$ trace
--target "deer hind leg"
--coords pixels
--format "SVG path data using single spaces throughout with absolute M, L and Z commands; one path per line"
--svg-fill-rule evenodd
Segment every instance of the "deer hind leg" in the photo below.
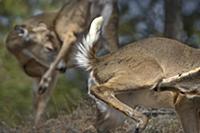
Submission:
M 94 96 L 92 95 L 89 88 L 92 88 L 90 87 L 98 85 L 97 81 L 94 79 L 93 74 L 94 73 L 91 73 L 88 79 L 88 94 L 96 103 L 97 111 L 97 115 L 96 120 L 95 127 L 98 133 L 110 133 L 110 130 L 115 129 L 117 127 L 118 127 L 123 124 L 125 119 L 125 115 L 117 110 L 110 107 L 105 103 L 102 101 L 98 99 Z
M 199 115 L 200 107 L 200 98 L 198 97 L 192 99 L 188 99 L 186 96 L 182 95 L 180 95 L 177 100 L 179 101 L 175 104 L 175 108 L 178 115 L 180 119 L 182 126 L 183 129 L 185 133 L 200 133 L 200 113 Z
M 158 80 L 159 82 L 161 77 L 162 79 L 162 70 L 159 66 L 159 65 L 154 62 L 150 60 L 140 64 L 137 69 L 133 70 L 130 71 L 132 72 L 122 71 L 119 70 L 117 73 L 115 73 L 116 76 L 111 77 L 106 83 L 94 86 L 93 85 L 90 89 L 92 94 L 109 105 L 133 119 L 139 122 L 137 130 L 143 130 L 146 126 L 148 119 L 145 115 L 135 110 L 122 102 L 115 97 L 115 94 L 123 92 L 132 91 L 147 88 L 153 88 L 157 86 Z M 145 69 L 149 71 L 146 72 L 151 72 L 150 76 L 141 76 L 141 74 Z M 143 82 L 145 81 L 143 80 L 147 81 L 149 82 Z M 156 71 L 152 70 L 156 69 Z M 150 81 L 147 79 L 151 79 Z M 91 76 L 95 77 L 94 75 Z M 142 80 L 137 80 L 140 79 Z
M 107 86 L 103 85 L 98 85 L 100 86 L 95 86 L 91 87 L 91 93 L 95 96 L 109 105 L 110 105 L 114 108 L 118 110 L 131 118 L 135 120 L 140 123 L 137 126 L 136 132 L 142 131 L 145 128 L 148 121 L 148 118 L 143 114 L 137 111 L 125 104 L 118 100 L 115 96 L 114 89 L 111 88 Z
M 41 79 L 36 79 L 35 82 L 35 86 L 33 88 L 33 101 L 34 117 L 34 123 L 36 127 L 39 127 L 40 126 L 42 114 L 43 114 L 49 100 L 53 90 L 54 87 L 55 89 L 55 86 L 57 79 L 58 72 L 55 72 L 54 76 L 52 77 L 52 81 L 51 81 L 47 91 L 43 94 L 42 95 L 38 94 L 38 88 L 40 80 Z

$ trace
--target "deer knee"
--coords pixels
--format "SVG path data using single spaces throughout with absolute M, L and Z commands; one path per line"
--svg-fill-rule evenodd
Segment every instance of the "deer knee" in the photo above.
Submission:
M 104 86 L 93 86 L 95 87 L 91 87 L 90 91 L 91 89 L 91 94 L 92 94 L 100 98 L 101 99 L 102 98 L 106 99 L 110 97 L 112 92 L 110 89 Z

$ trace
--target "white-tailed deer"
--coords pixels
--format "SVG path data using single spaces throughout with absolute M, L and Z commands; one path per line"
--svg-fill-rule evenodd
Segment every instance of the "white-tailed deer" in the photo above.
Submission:
M 199 104 L 198 106 L 199 98 L 197 97 L 193 97 L 189 99 L 190 95 L 199 95 L 198 87 L 199 81 L 197 77 L 198 75 L 200 63 L 199 59 L 200 55 L 200 51 L 185 45 L 177 41 L 165 38 L 151 38 L 136 42 L 123 47 L 117 51 L 101 57 L 96 57 L 93 48 L 95 43 L 99 38 L 101 23 L 102 25 L 102 17 L 95 19 L 92 23 L 88 34 L 77 47 L 78 51 L 74 56 L 78 66 L 83 68 L 90 73 L 89 90 L 90 94 L 96 101 L 100 100 L 108 104 L 108 105 L 121 112 L 138 122 L 136 132 L 142 131 L 146 126 L 148 119 L 145 115 L 131 108 L 137 104 L 143 104 L 147 106 L 160 107 L 166 106 L 167 107 L 174 107 L 179 115 L 185 132 L 190 133 L 200 133 L 199 124 Z M 171 92 L 153 92 L 153 89 L 157 88 L 162 90 L 162 87 L 166 89 L 175 90 Z M 134 96 L 146 99 L 137 100 L 137 103 L 134 102 Z M 148 96 L 142 97 L 140 94 L 145 94 Z M 189 124 L 185 122 L 190 121 L 190 120 L 194 121 Z M 186 114 L 190 116 L 188 118 Z
M 6 41 L 6 46 L 9 51 L 16 57 L 25 73 L 29 76 L 33 78 L 35 84 L 33 88 L 33 101 L 35 113 L 35 122 L 36 126 L 38 125 L 42 114 L 43 113 L 49 98 L 56 83 L 57 76 L 59 72 L 56 70 L 65 71 L 66 67 L 70 68 L 74 66 L 74 64 L 71 60 L 72 53 L 71 55 L 72 47 L 73 43 L 77 42 L 79 38 L 82 38 L 84 32 L 88 30 L 88 26 L 93 18 L 99 15 L 102 15 L 106 21 L 103 27 L 103 33 L 101 37 L 104 43 L 108 43 L 110 45 L 106 45 L 109 51 L 113 51 L 117 49 L 118 39 L 115 30 L 118 22 L 117 17 L 118 17 L 117 4 L 115 0 L 104 0 L 100 1 L 92 0 L 94 1 L 84 0 L 71 0 L 69 3 L 65 4 L 59 12 L 47 13 L 32 17 L 20 25 L 15 26 L 15 27 L 9 34 Z M 51 63 L 54 61 L 58 54 L 58 58 L 65 55 L 64 59 L 66 63 L 60 62 L 60 64 L 53 73 L 50 82 L 48 82 L 47 92 L 41 95 L 37 93 L 39 87 L 39 83 L 42 77 L 49 68 Z M 70 48 L 70 52 L 63 52 L 64 47 Z M 74 37 L 66 39 L 65 37 L 70 34 Z
M 53 25 L 53 19 L 55 18 L 56 14 L 57 13 L 48 13 L 46 14 L 40 15 L 33 17 L 30 19 L 26 21 L 21 25 L 16 25 L 14 29 L 8 34 L 6 41 L 6 46 L 9 51 L 15 56 L 23 70 L 26 74 L 32 78 L 35 85 L 34 84 L 33 91 L 33 105 L 35 116 L 35 123 L 38 123 L 42 114 L 43 113 L 55 83 L 57 78 L 58 71 L 54 71 L 54 76 L 50 85 L 48 91 L 45 95 L 38 95 L 37 91 L 38 85 L 39 82 L 42 76 L 48 69 L 50 65 L 50 64 L 54 59 L 57 54 L 59 49 L 60 49 L 60 42 L 56 34 L 52 29 Z
M 10 33 L 7 39 L 7 46 L 10 51 L 16 56 L 25 72 L 36 80 L 37 86 L 39 83 L 39 81 L 44 73 L 48 70 L 49 65 L 55 57 L 60 49 L 61 45 L 60 38 L 58 34 L 54 29 L 55 25 L 55 20 L 59 21 L 57 26 L 67 31 L 68 27 L 64 25 L 70 22 L 70 15 L 68 21 L 67 16 L 63 21 L 62 15 L 57 16 L 57 14 L 57 13 L 46 15 L 41 15 L 32 19 L 28 21 L 23 25 L 17 26 L 15 30 Z M 188 99 L 184 95 L 174 92 L 156 92 L 148 89 L 139 89 L 131 93 L 117 94 L 117 97 L 125 103 L 131 106 L 143 104 L 148 107 L 175 107 L 176 110 L 180 117 L 183 127 L 186 132 L 197 132 L 199 129 L 199 117 L 198 119 L 199 111 L 198 112 L 199 105 L 198 98 Z M 42 95 L 38 95 L 36 91 L 38 87 L 34 89 L 35 100 L 36 116 L 36 123 L 38 122 L 52 91 L 53 86 L 56 81 L 56 76 L 58 72 L 55 71 L 53 78 L 50 83 L 50 85 L 46 93 Z M 114 49 L 115 52 L 116 48 L 117 39 L 116 32 L 110 32 L 112 33 L 104 36 L 104 40 L 108 39 L 107 40 L 109 44 L 112 44 L 110 50 Z M 72 1 L 74 6 L 64 6 L 62 12 L 63 14 L 72 9 L 81 6 L 75 6 L 77 1 Z M 113 23 L 110 22 L 104 26 L 108 26 L 104 29 L 109 31 L 115 31 Z M 108 119 L 112 119 L 112 114 L 107 120 L 103 120 L 104 124 L 109 123 Z M 71 67 L 72 65 L 67 61 L 67 68 Z M 107 18 L 110 20 L 115 20 L 117 16 L 114 15 L 114 19 Z M 39 26 L 41 28 L 34 30 L 32 29 Z M 187 123 L 187 122 L 189 118 L 193 122 Z M 79 10 L 73 9 L 74 13 L 76 11 L 80 13 Z M 144 101 L 144 94 L 147 100 L 149 102 Z M 56 16 L 61 19 L 53 19 Z M 84 29 L 87 29 L 87 26 L 82 26 Z M 90 9 L 95 9 L 95 4 L 94 6 Z M 166 39 L 163 43 L 168 43 Z M 66 57 L 71 60 L 72 57 Z M 91 22 L 87 19 L 87 23 Z M 109 113 L 110 109 L 106 111 Z M 98 124 L 99 128 L 102 126 Z M 112 3 L 107 5 L 111 6 Z M 131 101 L 128 99 L 134 99 Z M 186 115 L 191 117 L 185 117 Z M 151 43 L 156 42 L 156 38 L 155 41 Z M 46 43 L 44 42 L 46 39 Z

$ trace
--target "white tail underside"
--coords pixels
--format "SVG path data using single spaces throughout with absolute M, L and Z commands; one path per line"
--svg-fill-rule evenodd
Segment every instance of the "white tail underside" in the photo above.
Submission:
M 76 60 L 78 66 L 87 70 L 88 71 L 92 69 L 92 61 L 94 57 L 95 59 L 95 56 L 93 52 L 92 51 L 93 47 L 95 43 L 99 38 L 100 32 L 101 27 L 103 23 L 103 17 L 99 17 L 95 18 L 92 22 L 89 30 L 89 33 L 85 36 L 87 37 L 83 38 L 82 43 L 79 43 L 77 47 L 78 50 L 75 56 L 75 60 Z

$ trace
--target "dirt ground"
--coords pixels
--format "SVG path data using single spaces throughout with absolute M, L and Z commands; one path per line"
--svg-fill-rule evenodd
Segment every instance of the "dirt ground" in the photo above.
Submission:
M 73 113 L 69 115 L 59 115 L 59 117 L 55 119 L 50 119 L 43 123 L 40 128 L 36 130 L 36 129 L 31 126 L 32 125 L 27 123 L 27 124 L 19 126 L 15 128 L 9 128 L 5 123 L 1 122 L 0 125 L 0 133 L 96 133 L 94 126 L 93 126 L 96 120 L 96 107 L 94 103 L 90 100 L 86 100 L 81 103 Z M 183 133 L 183 132 L 178 121 L 174 112 L 165 110 L 163 111 L 156 111 L 160 113 L 156 113 L 154 109 L 153 112 L 146 111 L 150 118 L 148 125 L 145 130 L 144 133 Z M 129 129 L 134 129 L 135 124 L 133 120 L 127 119 L 124 125 L 123 125 L 114 131 L 110 131 L 113 133 L 130 133 L 134 131 Z

